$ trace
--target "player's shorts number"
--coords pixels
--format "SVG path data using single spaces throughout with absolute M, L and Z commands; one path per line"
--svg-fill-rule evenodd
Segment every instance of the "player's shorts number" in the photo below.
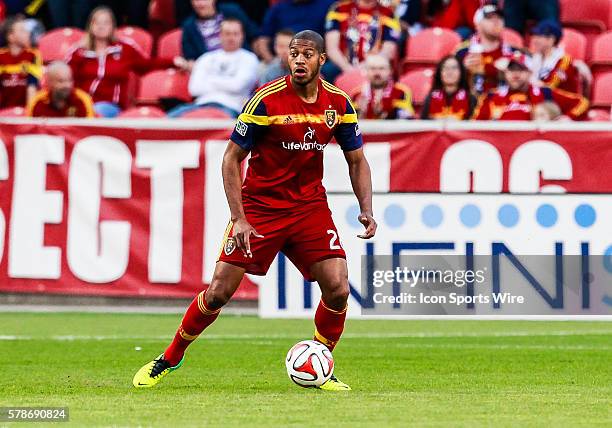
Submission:
M 330 249 L 333 250 L 340 250 L 341 248 L 338 241 L 338 236 L 336 231 L 329 229 L 331 230 L 327 230 L 327 234 L 331 235 L 330 244 Z

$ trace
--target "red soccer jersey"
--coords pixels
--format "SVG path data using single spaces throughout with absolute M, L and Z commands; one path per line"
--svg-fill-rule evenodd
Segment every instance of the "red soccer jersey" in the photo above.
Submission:
M 73 117 L 90 118 L 94 117 L 93 103 L 90 96 L 82 90 L 75 88 L 71 93 L 64 107 L 62 108 L 56 108 L 51 102 L 51 98 L 48 90 L 46 89 L 38 92 L 28 107 L 26 112 L 26 116 L 33 117 L 49 117 L 54 118 Z
M 358 111 L 359 118 L 364 119 L 408 119 L 414 117 L 414 109 L 411 102 L 412 97 L 410 89 L 406 86 L 400 83 L 396 83 L 389 81 L 386 87 L 377 89 L 371 87 L 370 83 L 366 83 L 359 88 L 352 94 L 355 101 L 355 105 Z
M 124 107 L 129 103 L 128 94 L 128 85 L 130 72 L 143 73 L 156 68 L 170 67 L 174 64 L 172 60 L 156 58 L 152 59 L 146 58 L 136 45 L 127 41 L 117 41 L 108 47 L 102 56 L 98 56 L 96 52 L 82 47 L 77 47 L 68 55 L 67 62 L 71 66 L 75 80 L 75 86 L 90 94 L 95 102 L 105 101 L 114 103 Z
M 300 98 L 293 88 L 288 75 L 262 86 L 246 105 L 238 118 L 236 126 L 231 136 L 232 141 L 251 153 L 246 178 L 241 189 L 244 206 L 272 209 L 293 208 L 307 203 L 326 201 L 325 189 L 322 184 L 323 172 L 323 150 L 334 136 L 344 151 L 356 150 L 363 145 L 355 110 L 348 96 L 336 87 L 323 80 L 319 81 L 317 102 L 307 103 Z
M 421 116 L 422 119 L 439 119 L 450 118 L 458 120 L 465 120 L 470 118 L 476 103 L 475 97 L 463 88 L 452 94 L 447 94 L 444 90 L 437 89 L 431 91 L 425 100 Z
M 19 54 L 15 56 L 11 54 L 8 48 L 0 49 L 0 108 L 6 108 L 18 106 L 25 107 L 27 100 L 27 87 L 30 85 L 38 86 L 39 80 L 42 74 L 42 62 L 38 50 L 32 49 L 25 49 Z
M 579 72 L 574 64 L 573 58 L 565 53 L 562 48 L 556 48 L 549 58 L 542 59 L 541 55 L 535 55 L 532 61 L 532 68 L 536 77 L 550 87 L 554 89 L 558 88 L 567 91 L 577 93 L 581 92 Z
M 474 118 L 478 120 L 531 120 L 533 107 L 538 104 L 548 101 L 556 103 L 564 114 L 574 119 L 579 119 L 583 117 L 588 110 L 589 104 L 587 99 L 579 95 L 546 87 L 541 87 L 530 86 L 526 92 L 520 91 L 511 91 L 505 87 L 499 88 L 483 96 L 474 114 Z
M 384 41 L 398 42 L 401 30 L 399 22 L 394 16 L 393 10 L 377 3 L 374 7 L 367 8 L 359 6 L 355 0 L 346 0 L 333 4 L 326 17 L 326 31 L 336 30 L 340 32 L 340 48 L 350 62 L 355 64 L 363 61 L 369 53 L 378 53 Z

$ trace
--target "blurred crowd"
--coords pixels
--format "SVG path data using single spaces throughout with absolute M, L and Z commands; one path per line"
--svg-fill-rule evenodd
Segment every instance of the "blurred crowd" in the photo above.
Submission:
M 91 0 L 0 0 L 3 46 L 0 52 L 0 112 L 23 107 L 25 115 L 47 117 L 121 117 L 136 104 L 133 80 L 155 70 L 175 69 L 176 73 L 188 75 L 188 99 L 165 97 L 148 106 L 170 117 L 193 117 L 194 112 L 213 110 L 235 118 L 250 95 L 260 85 L 287 74 L 289 43 L 295 33 L 309 28 L 324 35 L 328 60 L 321 73 L 351 96 L 361 119 L 541 120 L 585 120 L 593 77 L 588 65 L 566 53 L 562 44 L 563 34 L 558 0 L 506 0 L 502 2 L 474 0 L 297 0 L 264 1 L 168 0 L 168 29 L 180 28 L 180 46 L 174 56 L 152 56 L 137 40 L 122 36 L 117 29 L 128 26 L 152 29 L 151 10 L 163 7 L 164 0 L 103 1 Z M 42 58 L 37 46 L 55 28 L 82 28 L 83 36 L 67 49 L 61 59 Z M 433 63 L 413 54 L 418 51 L 441 52 Z M 527 48 L 513 44 L 511 33 L 530 41 Z M 452 44 L 445 51 L 438 46 L 442 39 Z

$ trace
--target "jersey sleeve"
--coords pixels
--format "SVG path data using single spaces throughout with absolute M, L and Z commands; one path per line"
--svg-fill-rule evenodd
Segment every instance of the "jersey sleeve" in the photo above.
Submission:
M 351 151 L 362 147 L 363 143 L 360 129 L 359 129 L 356 112 L 351 102 L 346 98 L 346 110 L 340 119 L 339 123 L 335 131 L 334 136 L 343 151 Z
M 269 120 L 264 102 L 258 99 L 257 93 L 253 98 L 246 103 L 241 113 L 238 117 L 236 125 L 231 135 L 230 139 L 235 143 L 245 150 L 250 151 L 261 136 L 267 129 Z

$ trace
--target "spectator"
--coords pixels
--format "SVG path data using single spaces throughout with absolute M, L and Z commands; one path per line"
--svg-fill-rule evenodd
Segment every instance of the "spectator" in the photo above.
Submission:
M 470 119 L 477 101 L 475 97 L 470 93 L 466 70 L 461 62 L 454 55 L 450 55 L 443 58 L 438 64 L 434 75 L 434 79 L 431 91 L 426 98 L 421 113 L 421 119 L 448 119 L 465 120 Z
M 522 34 L 525 33 L 525 25 L 528 18 L 537 22 L 544 20 L 553 20 L 558 21 L 560 14 L 559 0 L 504 0 L 504 13 L 506 17 L 506 26 Z
M 255 54 L 241 48 L 244 40 L 244 33 L 241 21 L 233 18 L 226 18 L 221 25 L 221 49 L 205 53 L 195 62 L 189 82 L 189 90 L 192 96 L 197 97 L 195 103 L 179 106 L 168 113 L 168 117 L 178 117 L 187 112 L 203 107 L 213 107 L 221 109 L 234 117 L 238 116 L 240 110 L 254 88 L 257 78 L 257 71 L 259 62 Z
M 420 0 L 397 0 L 395 3 L 395 7 L 394 12 L 395 16 L 400 22 L 403 29 L 408 31 L 411 34 L 415 34 L 422 28 L 422 24 L 420 23 L 421 17 L 421 11 L 422 5 Z
M 340 72 L 346 72 L 357 66 L 365 59 L 366 55 L 380 53 L 392 61 L 396 58 L 397 44 L 400 37 L 400 26 L 391 9 L 380 5 L 376 0 L 348 0 L 334 4 L 326 17 L 326 48 L 329 61 L 323 69 L 323 73 L 328 81 L 333 81 Z
M 546 20 L 541 22 L 532 29 L 532 34 L 531 45 L 533 49 L 532 68 L 534 84 L 550 86 L 552 88 L 559 88 L 568 91 L 577 93 L 581 92 L 580 83 L 580 73 L 575 65 L 572 57 L 565 53 L 564 49 L 558 45 L 562 35 L 562 30 L 560 25 L 556 21 L 550 20 Z
M 30 34 L 22 17 L 18 16 L 7 19 L 4 26 L 5 32 L 4 36 L 8 46 L 0 50 L 0 108 L 19 107 L 25 107 L 37 90 L 42 73 L 42 62 L 38 50 L 30 48 Z
M 557 104 L 551 101 L 547 101 L 536 105 L 533 109 L 532 116 L 532 120 L 539 121 L 554 121 L 558 120 L 562 118 L 562 114 L 561 110 Z
M 244 11 L 249 18 L 259 26 L 260 26 L 263 21 L 263 18 L 268 9 L 268 1 L 239 0 L 217 0 L 221 3 L 233 3 L 239 5 Z
M 481 3 L 481 0 L 429 0 L 427 4 L 426 17 L 425 21 L 429 26 L 445 28 L 455 30 L 463 39 L 467 39 L 473 32 L 475 28 L 473 18 Z
M 531 120 L 534 106 L 544 102 L 555 102 L 564 114 L 575 120 L 583 118 L 586 114 L 589 106 L 588 100 L 579 95 L 555 89 L 530 85 L 531 74 L 528 63 L 528 58 L 523 54 L 518 52 L 508 58 L 498 61 L 498 67 L 505 72 L 505 78 L 507 85 L 490 92 L 482 97 L 474 115 L 477 120 Z
M 488 4 L 479 9 L 474 16 L 474 22 L 478 33 L 461 45 L 456 53 L 467 69 L 470 74 L 471 91 L 476 94 L 481 94 L 498 86 L 501 82 L 499 70 L 495 66 L 495 62 L 500 58 L 509 56 L 517 49 L 502 41 L 502 32 L 504 28 L 503 12 L 494 4 Z
M 182 26 L 183 31 L 182 38 L 182 52 L 184 57 L 189 60 L 195 60 L 205 53 L 219 49 L 221 45 L 220 39 L 221 23 L 224 18 L 233 18 L 239 20 L 246 32 L 246 39 L 249 43 L 254 39 L 258 32 L 257 26 L 252 22 L 240 7 L 234 4 L 224 4 L 216 5 L 216 0 L 191 0 L 194 13 L 185 20 Z
M 127 40 L 118 40 L 115 36 L 116 25 L 112 11 L 106 7 L 102 6 L 93 10 L 88 20 L 87 33 L 84 42 L 78 45 L 69 53 L 67 63 L 72 68 L 75 79 L 75 86 L 85 91 L 93 98 L 97 114 L 104 117 L 114 117 L 129 104 L 128 84 L 130 72 L 143 73 L 153 69 L 175 66 L 184 69 L 188 68 L 187 60 L 178 56 L 172 60 L 146 58 L 135 44 Z
M 96 0 L 47 0 L 49 13 L 50 13 L 51 23 L 54 28 L 65 27 L 73 27 L 84 28 L 87 22 L 87 18 L 91 11 L 96 5 Z
M 414 110 L 411 101 L 411 92 L 408 87 L 400 83 L 395 83 L 392 78 L 392 72 L 391 65 L 388 58 L 379 54 L 372 54 L 367 57 L 365 63 L 367 82 L 357 89 L 352 95 L 359 118 L 364 119 L 409 119 L 414 118 Z
M 274 47 L 276 54 L 275 58 L 270 63 L 265 65 L 258 82 L 262 85 L 285 75 L 289 73 L 288 57 L 289 53 L 289 45 L 293 37 L 294 33 L 291 29 L 285 29 L 276 33 Z
M 325 18 L 330 7 L 334 2 L 334 0 L 282 0 L 271 7 L 265 15 L 260 36 L 254 45 L 255 51 L 264 62 L 268 63 L 273 60 L 274 56 L 270 48 L 272 41 L 277 33 L 283 29 L 290 29 L 295 33 L 309 29 L 315 31 L 320 34 L 324 34 L 325 30 Z
M 26 115 L 32 117 L 75 117 L 90 118 L 94 117 L 93 101 L 89 95 L 78 88 L 74 88 L 74 83 L 71 69 L 65 62 L 57 61 L 52 63 L 48 66 L 46 74 L 47 88 L 38 92 L 26 109 Z

